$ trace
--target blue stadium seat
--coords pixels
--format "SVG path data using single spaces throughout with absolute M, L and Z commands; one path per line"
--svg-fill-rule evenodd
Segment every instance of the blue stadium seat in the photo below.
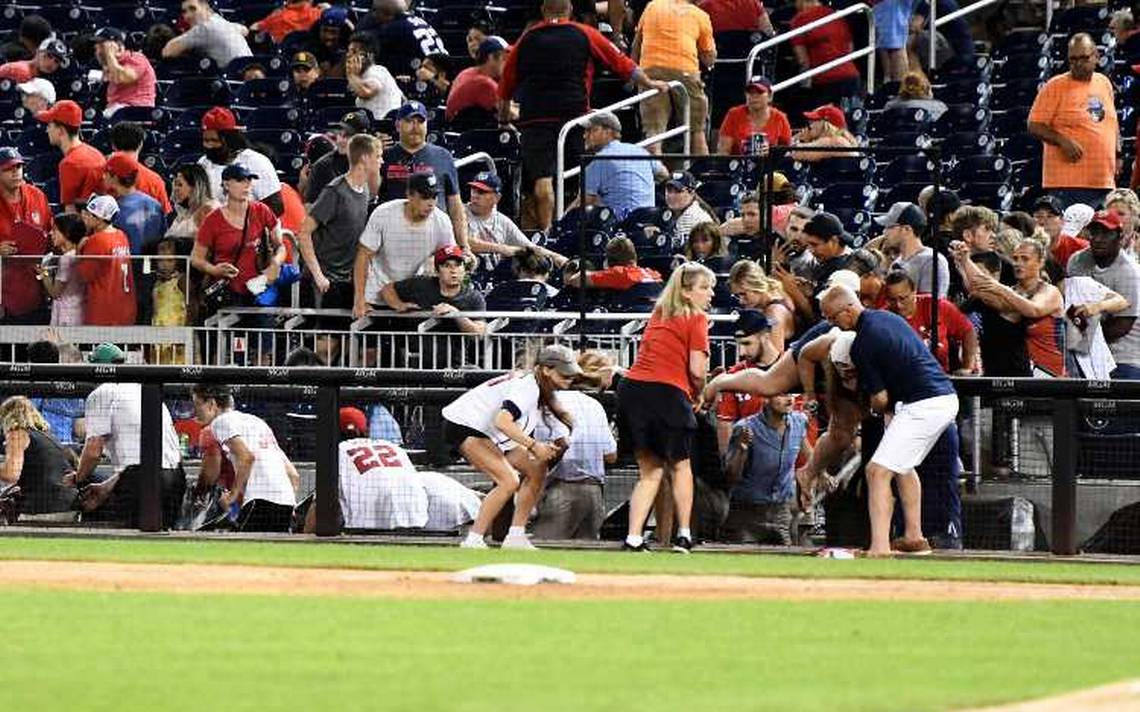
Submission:
M 185 77 L 174 80 L 164 96 L 164 104 L 169 107 L 198 107 L 227 106 L 230 102 L 230 91 L 226 82 L 218 78 L 200 77 Z
M 894 158 L 879 174 L 879 180 L 881 185 L 887 186 L 905 182 L 930 182 L 933 177 L 934 164 L 928 157 L 921 155 L 905 155 Z
M 173 115 L 170 123 L 172 129 L 186 129 L 201 130 L 201 122 L 204 115 L 211 107 L 207 106 L 198 106 L 196 107 L 189 107 Z
M 1039 80 L 1043 78 L 1050 65 L 1048 58 L 1035 52 L 1028 52 L 1011 55 L 996 68 L 993 77 L 993 83 L 1000 85 L 1015 81 L 1032 80 Z
M 289 67 L 285 58 L 277 54 L 254 54 L 250 56 L 236 58 L 229 63 L 225 69 L 224 74 L 229 81 L 241 81 L 242 73 L 246 67 L 252 64 L 257 64 L 264 68 L 267 77 L 286 77 L 289 72 Z
M 187 160 L 195 160 L 203 154 L 202 143 L 202 133 L 200 129 L 176 129 L 169 132 L 164 138 L 161 145 L 161 154 L 168 163 L 175 163 Z
M 1028 107 L 1023 107 L 1018 109 L 1011 109 L 1004 112 L 994 114 L 991 126 L 991 130 L 995 138 L 1009 138 L 1024 135 L 1027 131 Z
M 890 187 L 890 189 L 880 193 L 876 207 L 874 212 L 885 212 L 889 210 L 890 206 L 897 202 L 916 202 L 919 194 L 929 183 L 924 181 L 922 182 L 913 182 L 899 183 Z
M 346 80 L 337 78 L 323 78 L 316 81 L 310 89 L 309 94 L 312 101 L 319 105 L 354 105 L 354 97 L 349 91 Z
M 955 104 L 973 104 L 979 106 L 987 106 L 989 101 L 989 87 L 987 83 L 974 80 L 965 80 L 952 82 L 942 85 L 933 87 L 933 95 L 948 105 Z
M 1009 160 L 1001 155 L 976 155 L 957 158 L 947 176 L 947 182 L 959 188 L 975 182 L 982 183 L 1004 183 L 1008 181 L 1012 170 L 1012 166 Z
M 933 125 L 931 129 L 933 137 L 945 137 L 955 133 L 967 131 L 987 131 L 992 116 L 988 110 L 969 104 L 949 105 L 946 110 Z
M 1014 197 L 1014 192 L 1007 183 L 991 183 L 971 182 L 961 185 L 957 190 L 958 196 L 965 203 L 985 206 L 998 211 L 1008 211 Z
M 297 131 L 289 129 L 267 129 L 247 129 L 244 133 L 247 140 L 250 144 L 262 144 L 271 148 L 280 158 L 282 163 L 288 162 L 286 157 L 303 153 L 304 143 L 302 137 Z M 283 168 L 279 164 L 278 169 Z
M 508 280 L 497 282 L 485 298 L 487 309 L 491 311 L 540 311 L 545 308 L 549 299 L 547 290 L 541 283 L 529 281 Z
M 147 6 L 140 3 L 131 2 L 105 5 L 102 9 L 102 20 L 109 25 L 120 29 L 127 33 L 146 33 L 152 25 L 156 23 L 159 19 Z
M 1025 79 L 1012 81 L 995 91 L 991 105 L 994 110 L 1007 110 L 1031 106 L 1036 98 L 1042 82 L 1036 79 Z
M 812 196 L 811 202 L 820 205 L 830 212 L 846 209 L 859 210 L 869 210 L 875 205 L 879 191 L 874 185 L 860 182 L 858 183 L 838 183 L 829 185 Z
M 1002 153 L 1010 160 L 1016 162 L 1040 158 L 1042 154 L 1042 147 L 1040 141 L 1026 133 L 1014 135 L 1004 141 L 1001 148 Z
M 932 122 L 927 111 L 917 108 L 891 108 L 871 115 L 867 130 L 869 137 L 874 138 L 881 138 L 891 134 L 900 133 L 929 133 Z
M 1107 28 L 1110 13 L 1110 9 L 1105 5 L 1076 6 L 1055 14 L 1052 19 L 1052 26 L 1048 29 L 1052 35 L 1062 36 L 1066 39 L 1073 34 L 1079 32 L 1088 32 L 1096 36 Z
M 290 92 L 290 81 L 282 77 L 268 77 L 243 82 L 234 101 L 235 107 L 250 109 L 265 107 L 282 107 L 287 106 L 291 103 Z
M 915 132 L 896 132 L 883 136 L 879 141 L 880 146 L 893 148 L 923 148 L 930 144 L 930 135 L 924 132 Z
M 828 184 L 844 182 L 868 182 L 874 178 L 876 166 L 874 160 L 868 156 L 853 156 L 849 157 L 837 157 L 814 162 L 811 166 L 808 181 L 813 187 L 820 188 Z
M 44 126 L 38 123 L 27 127 L 21 131 L 15 143 L 17 150 L 26 157 L 34 156 L 51 152 L 55 150 L 51 145 Z
M 981 155 L 991 153 L 995 146 L 994 140 L 986 133 L 967 131 L 949 135 L 940 145 L 943 159 L 965 156 Z
M 294 108 L 272 107 L 260 107 L 243 113 L 240 120 L 241 124 L 246 128 L 251 130 L 272 129 L 280 130 L 285 129 L 296 129 L 300 128 L 301 115 L 299 110 Z
M 204 79 L 221 76 L 215 62 L 207 57 L 184 56 L 179 58 L 164 59 L 153 66 L 159 79 L 179 80 L 185 78 Z
M 740 200 L 746 191 L 745 187 L 735 180 L 714 180 L 701 183 L 697 189 L 697 194 L 711 206 L 719 210 L 724 209 L 738 209 Z
M 1032 53 L 1040 55 L 1046 50 L 1046 45 L 1049 41 L 1049 35 L 1036 29 L 1032 30 L 1015 30 L 1005 33 L 997 43 L 994 49 L 994 56 L 999 58 L 1021 53 Z
M 622 291 L 604 291 L 600 301 L 611 312 L 648 313 L 653 311 L 657 299 L 660 295 L 664 285 L 662 282 L 644 282 Z M 610 324 L 620 327 L 621 322 L 610 322 Z
M 136 107 L 132 106 L 122 108 L 116 111 L 112 118 L 113 123 L 127 121 L 139 124 L 149 131 L 162 132 L 166 130 L 168 119 L 168 112 L 158 107 Z
M 30 182 L 39 185 L 58 177 L 58 164 L 62 157 L 58 150 L 52 149 L 48 152 L 43 152 L 35 154 L 25 154 L 25 176 Z

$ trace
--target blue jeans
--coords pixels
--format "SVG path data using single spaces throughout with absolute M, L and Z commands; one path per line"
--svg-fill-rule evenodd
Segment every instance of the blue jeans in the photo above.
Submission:
M 1140 366 L 1129 364 L 1118 364 L 1115 369 L 1111 372 L 1110 377 L 1114 380 L 1140 380 Z

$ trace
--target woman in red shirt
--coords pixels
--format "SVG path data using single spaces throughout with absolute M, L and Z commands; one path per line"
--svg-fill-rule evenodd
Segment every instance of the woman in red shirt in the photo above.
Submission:
M 277 218 L 268 206 L 251 198 L 251 181 L 258 178 L 244 166 L 236 163 L 226 167 L 222 175 L 223 190 L 226 199 L 224 205 L 210 213 L 202 222 L 191 255 L 192 266 L 216 282 L 227 281 L 225 287 L 232 292 L 236 303 L 245 306 L 255 305 L 256 295 L 276 281 L 280 267 L 287 258 Z M 264 231 L 268 231 L 269 248 L 272 258 L 263 270 L 258 270 L 259 242 Z
M 623 549 L 635 551 L 646 551 L 642 530 L 666 471 L 670 473 L 678 530 L 673 549 L 686 553 L 693 547 L 690 525 L 693 491 L 693 480 L 690 462 L 691 441 L 696 428 L 694 406 L 704 385 L 709 359 L 708 311 L 716 280 L 715 275 L 703 265 L 688 262 L 674 270 L 659 299 L 641 341 L 636 361 L 618 388 L 618 411 L 623 434 L 632 444 L 639 468 L 639 479 L 631 496 L 628 534 Z
M 717 153 L 726 155 L 759 154 L 766 152 L 767 145 L 790 145 L 792 136 L 790 123 L 785 113 L 771 105 L 771 86 L 769 80 L 763 77 L 753 77 L 746 86 L 746 103 L 732 108 L 726 114 L 719 131 Z

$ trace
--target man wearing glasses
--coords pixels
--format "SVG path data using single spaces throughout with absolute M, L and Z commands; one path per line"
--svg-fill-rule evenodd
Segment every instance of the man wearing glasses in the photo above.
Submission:
M 1065 207 L 1079 202 L 1100 208 L 1106 192 L 1114 188 L 1120 137 L 1112 84 L 1106 76 L 1096 71 L 1099 57 L 1094 40 L 1087 33 L 1078 33 L 1071 38 L 1068 46 L 1069 72 L 1050 79 L 1041 90 L 1035 100 L 1028 118 L 1028 132 L 1044 143 L 1042 187 L 1051 194 L 1057 196 Z

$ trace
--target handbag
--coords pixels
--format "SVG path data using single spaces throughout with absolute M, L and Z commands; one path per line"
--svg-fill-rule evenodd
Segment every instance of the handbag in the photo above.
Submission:
M 231 278 L 221 278 L 210 283 L 203 291 L 203 303 L 208 313 L 214 313 L 230 306 L 235 302 L 236 295 L 230 286 Z M 240 261 L 241 255 L 245 248 L 245 237 L 248 230 L 250 210 L 247 208 L 244 219 L 241 236 L 241 248 L 238 253 L 237 261 Z

